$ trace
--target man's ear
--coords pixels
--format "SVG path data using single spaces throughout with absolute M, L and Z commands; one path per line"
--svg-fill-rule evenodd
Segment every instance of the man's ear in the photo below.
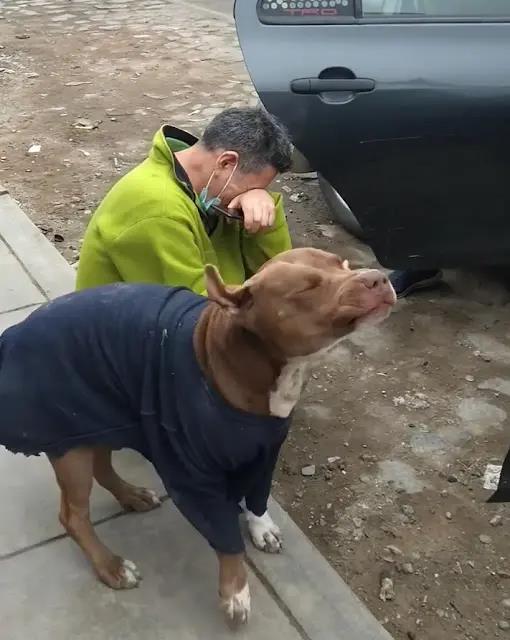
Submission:
M 228 150 L 221 153 L 217 159 L 217 166 L 222 169 L 232 168 L 238 165 L 239 161 L 239 154 L 235 151 L 230 151 Z
M 206 265 L 205 270 L 205 275 L 206 287 L 209 299 L 232 313 L 237 313 L 250 297 L 249 285 L 240 286 L 231 288 L 225 285 L 216 267 L 212 265 Z

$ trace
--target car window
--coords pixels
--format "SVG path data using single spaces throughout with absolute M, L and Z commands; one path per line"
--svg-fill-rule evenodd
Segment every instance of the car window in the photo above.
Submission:
M 428 17 L 435 18 L 462 18 L 505 17 L 510 16 L 510 8 L 508 0 L 361 0 L 362 11 L 364 17 L 402 16 L 424 18 Z

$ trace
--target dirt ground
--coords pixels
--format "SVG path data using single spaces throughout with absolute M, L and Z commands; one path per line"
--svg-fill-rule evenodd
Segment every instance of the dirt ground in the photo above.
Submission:
M 477 640 L 510 637 L 510 514 L 508 506 L 484 504 L 490 493 L 482 488 L 486 464 L 500 461 L 509 445 L 510 379 L 510 294 L 496 273 L 448 273 L 443 289 L 404 300 L 386 324 L 346 342 L 342 359 L 313 374 L 279 465 L 274 494 L 341 575 L 397 640 Z M 89 216 L 110 185 L 145 156 L 153 134 L 163 122 L 171 122 L 198 133 L 205 122 L 227 105 L 253 103 L 253 91 L 243 67 L 232 23 L 218 14 L 198 10 L 190 16 L 191 4 L 180 1 L 86 0 L 4 0 L 0 8 L 0 181 L 72 264 L 78 260 L 81 240 Z M 290 176 L 274 185 L 284 193 L 292 232 L 296 245 L 313 245 L 337 252 L 357 266 L 376 264 L 371 252 L 332 223 L 315 182 Z M 380 600 L 381 576 L 393 579 L 394 599 Z M 291 196 L 303 192 L 298 204 Z

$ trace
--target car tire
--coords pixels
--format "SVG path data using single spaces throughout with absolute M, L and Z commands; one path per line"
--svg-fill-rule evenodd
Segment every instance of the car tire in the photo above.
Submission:
M 364 239 L 364 233 L 362 227 L 353 213 L 337 191 L 323 176 L 318 174 L 319 184 L 324 198 L 335 219 L 350 233 L 357 238 Z

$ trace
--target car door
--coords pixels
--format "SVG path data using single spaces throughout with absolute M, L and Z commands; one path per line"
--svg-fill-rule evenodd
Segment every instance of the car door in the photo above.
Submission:
M 426 267 L 510 263 L 510 1 L 500 0 L 236 0 L 235 13 L 239 39 L 249 72 L 264 106 L 286 123 L 299 150 L 341 195 L 356 216 L 381 263 L 388 267 Z

